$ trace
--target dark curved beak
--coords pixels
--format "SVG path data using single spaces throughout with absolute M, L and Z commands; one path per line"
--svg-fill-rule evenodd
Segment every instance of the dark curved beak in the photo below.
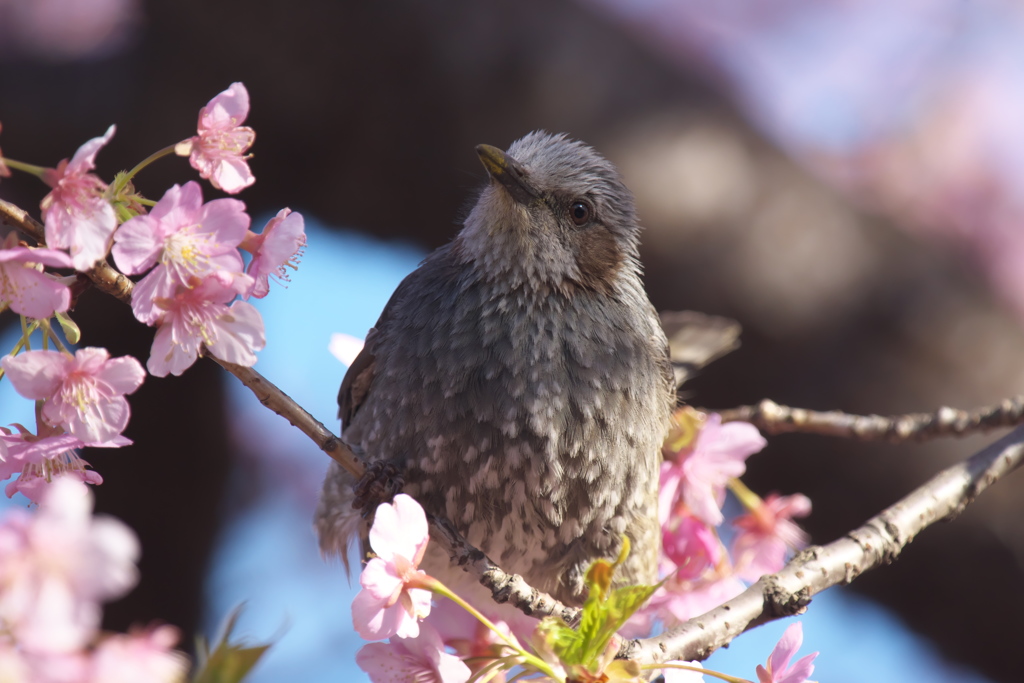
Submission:
M 527 204 L 539 198 L 541 194 L 530 181 L 529 175 L 519 162 L 500 149 L 491 145 L 481 144 L 476 146 L 477 153 L 482 163 L 492 179 L 501 184 L 516 202 L 523 204 Z

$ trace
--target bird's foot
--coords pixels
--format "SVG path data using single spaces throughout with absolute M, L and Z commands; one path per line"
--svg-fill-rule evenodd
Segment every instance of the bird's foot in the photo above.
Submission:
M 377 461 L 368 465 L 365 472 L 354 487 L 355 497 L 352 508 L 360 510 L 364 518 L 369 517 L 380 504 L 391 501 L 404 487 L 403 469 L 391 461 Z

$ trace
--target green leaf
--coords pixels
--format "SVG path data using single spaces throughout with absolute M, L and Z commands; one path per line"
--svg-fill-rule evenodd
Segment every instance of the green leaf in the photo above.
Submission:
M 250 672 L 273 643 L 248 646 L 241 639 L 231 643 L 232 633 L 243 608 L 241 604 L 229 614 L 222 630 L 222 635 L 216 646 L 211 649 L 205 638 L 199 638 L 197 648 L 199 663 L 192 683 L 238 683 Z
M 624 537 L 620 557 L 613 563 L 602 559 L 594 562 L 588 570 L 586 576 L 588 596 L 584 604 L 579 627 L 575 632 L 556 620 L 545 630 L 545 639 L 565 666 L 581 665 L 595 672 L 613 636 L 638 609 L 645 603 L 656 590 L 657 586 L 638 585 L 611 589 L 615 569 L 624 562 L 630 550 L 629 539 Z
M 63 332 L 68 343 L 73 345 L 79 343 L 81 338 L 81 331 L 75 322 L 65 314 L 60 312 L 56 312 L 55 316 Z

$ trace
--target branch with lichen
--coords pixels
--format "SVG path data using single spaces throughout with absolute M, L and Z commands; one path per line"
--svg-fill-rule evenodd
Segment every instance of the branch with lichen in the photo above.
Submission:
M 764 576 L 735 598 L 710 611 L 656 637 L 627 643 L 620 652 L 621 656 L 654 663 L 675 660 L 703 659 L 748 629 L 772 620 L 802 613 L 814 595 L 834 585 L 846 585 L 868 570 L 893 562 L 907 545 L 923 530 L 936 522 L 954 518 L 984 490 L 1024 462 L 1024 426 L 1019 428 L 962 462 L 943 471 L 904 498 L 843 537 L 827 545 L 807 548 L 796 556 L 778 573 Z
M 767 398 L 756 404 L 719 411 L 723 422 L 738 421 L 751 422 L 767 435 L 790 433 L 808 433 L 850 438 L 865 441 L 887 441 L 891 442 L 920 441 L 940 437 L 961 436 L 1024 424 L 1024 395 L 1002 400 L 997 404 L 966 411 L 943 406 L 932 413 L 916 413 L 896 416 L 856 415 L 838 411 L 816 411 L 779 405 Z

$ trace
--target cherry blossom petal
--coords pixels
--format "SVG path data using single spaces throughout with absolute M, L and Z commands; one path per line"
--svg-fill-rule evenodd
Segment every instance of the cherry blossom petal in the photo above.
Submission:
M 31 400 L 41 400 L 50 398 L 58 391 L 62 384 L 67 371 L 66 357 L 58 352 L 50 351 L 27 351 L 14 356 L 7 355 L 0 360 L 0 364 L 15 390 L 22 396 Z
M 295 268 L 306 244 L 303 216 L 285 207 L 270 221 L 259 236 L 251 235 L 253 259 L 245 271 L 255 279 L 254 286 L 249 294 L 257 298 L 264 298 L 269 292 L 269 280 L 271 276 L 280 281 L 289 282 L 288 268 Z
M 373 558 L 365 566 L 360 577 L 360 582 L 364 589 L 376 599 L 384 601 L 389 600 L 402 587 L 403 581 L 396 573 L 393 565 L 380 558 Z
M 386 561 L 390 561 L 397 555 L 416 563 L 429 539 L 429 530 L 425 514 L 421 506 L 412 498 L 405 494 L 397 494 L 392 504 L 382 504 L 378 506 L 369 535 L 370 544 L 377 556 Z
M 97 176 L 89 172 L 94 168 L 95 156 L 102 147 L 108 143 L 115 131 L 115 126 L 110 126 L 105 135 L 92 139 L 80 147 L 70 162 L 65 161 L 44 174 L 44 179 L 54 187 L 41 203 L 44 218 L 46 243 L 52 248 L 65 248 L 70 250 L 74 269 L 86 271 L 107 254 L 117 223 L 113 208 L 104 195 L 107 185 Z
M 412 630 L 418 631 L 418 623 L 398 603 L 388 608 L 382 608 L 380 600 L 372 596 L 365 588 L 355 598 L 352 604 L 353 626 L 360 636 L 368 640 L 377 640 L 387 638 L 397 633 L 401 629 L 408 633 Z M 412 628 L 402 629 L 403 621 L 413 620 Z
M 393 636 L 389 643 L 372 643 L 365 646 L 357 653 L 356 660 L 361 669 L 368 673 L 373 683 L 405 683 L 410 680 L 425 683 L 466 683 L 472 672 L 461 659 L 444 651 L 444 645 L 439 635 L 431 626 L 423 624 L 417 637 L 402 639 Z
M 164 377 L 168 374 L 179 376 L 194 363 L 198 356 L 201 340 L 191 336 L 186 335 L 179 342 L 174 339 L 173 324 L 164 324 L 159 327 L 153 341 L 149 358 L 147 362 L 147 369 L 153 376 Z
M 93 653 L 89 683 L 179 683 L 185 680 L 188 667 L 188 658 L 173 649 L 179 638 L 176 628 L 163 624 L 146 632 L 113 635 L 103 639 Z
M 252 366 L 257 361 L 255 352 L 265 347 L 265 334 L 262 318 L 256 308 L 247 302 L 237 301 L 230 306 L 228 313 L 219 317 L 216 324 L 217 336 L 215 342 L 209 345 L 209 349 L 217 358 L 244 366 Z
M 792 657 L 800 647 L 803 639 L 801 622 L 796 622 L 788 627 L 769 656 L 767 668 L 758 664 L 756 671 L 760 683 L 804 683 L 814 671 L 813 661 L 819 653 L 815 652 L 800 659 L 791 668 L 787 668 Z
M 129 356 L 110 359 L 96 371 L 95 375 L 97 379 L 104 382 L 115 392 L 121 394 L 131 394 L 140 387 L 145 378 L 145 373 L 137 359 Z

